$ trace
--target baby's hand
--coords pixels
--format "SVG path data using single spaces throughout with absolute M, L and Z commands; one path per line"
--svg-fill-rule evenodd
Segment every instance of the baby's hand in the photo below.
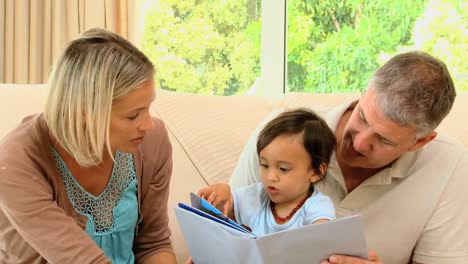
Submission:
M 217 208 L 222 210 L 224 214 L 228 213 L 232 203 L 231 193 L 231 189 L 229 185 L 225 183 L 216 183 L 202 189 L 198 191 L 198 195 L 203 198 Z

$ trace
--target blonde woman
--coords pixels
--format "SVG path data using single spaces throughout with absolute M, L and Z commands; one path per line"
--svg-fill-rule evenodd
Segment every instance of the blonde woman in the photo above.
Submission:
M 116 34 L 102 29 L 90 29 L 69 44 L 52 70 L 48 82 L 49 94 L 44 112 L 24 119 L 21 124 L 0 142 L 0 251 L 0 263 L 176 263 L 169 236 L 167 205 L 169 183 L 172 170 L 172 150 L 163 121 L 150 116 L 149 108 L 155 98 L 154 79 L 155 70 L 148 58 L 130 43 Z

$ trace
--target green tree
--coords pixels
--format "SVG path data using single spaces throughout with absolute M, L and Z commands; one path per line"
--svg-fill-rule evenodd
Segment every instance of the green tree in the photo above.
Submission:
M 288 85 L 291 91 L 324 92 L 352 92 L 365 90 L 369 76 L 379 67 L 378 60 L 380 52 L 394 52 L 399 45 L 404 45 L 411 42 L 411 34 L 414 22 L 421 13 L 426 1 L 422 0 L 409 1 L 403 0 L 384 0 L 380 1 L 352 0 L 348 1 L 332 0 L 327 1 L 317 0 L 302 0 L 300 1 L 288 1 Z
M 414 45 L 400 48 L 399 52 L 406 50 L 422 50 L 434 55 L 446 63 L 452 75 L 456 88 L 460 91 L 468 91 L 468 63 L 466 59 L 468 52 L 468 30 L 467 26 L 468 10 L 468 2 L 460 0 L 431 0 L 427 5 L 422 15 L 416 21 L 414 26 L 413 35 Z
M 465 58 L 468 52 L 467 17 L 466 0 L 378 0 L 288 0 L 288 43 L 287 48 L 288 86 L 290 91 L 325 92 L 355 92 L 364 90 L 371 74 L 383 63 L 383 59 L 407 49 L 419 49 L 427 51 L 447 63 L 459 90 L 468 90 L 468 67 Z M 143 50 L 150 58 L 157 68 L 156 78 L 162 88 L 182 92 L 222 95 L 241 94 L 248 90 L 260 73 L 260 42 L 261 20 L 259 14 L 260 0 L 160 0 L 149 10 L 146 20 Z
M 260 19 L 258 15 L 258 1 L 246 0 L 219 0 L 215 1 L 185 0 L 160 0 L 147 12 L 142 48 L 155 65 L 157 70 L 156 78 L 163 89 L 192 93 L 226 95 L 241 93 L 249 88 L 259 74 L 260 68 L 259 60 L 260 54 Z

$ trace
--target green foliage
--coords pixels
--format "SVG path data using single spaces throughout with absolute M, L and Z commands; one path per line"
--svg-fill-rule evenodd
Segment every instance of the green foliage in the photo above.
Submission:
M 207 1 L 185 0 L 161 0 L 149 10 L 146 18 L 145 31 L 142 48 L 156 66 L 157 71 L 156 76 L 162 88 L 182 92 L 207 94 L 224 95 L 240 93 L 249 89 L 260 71 L 259 61 L 260 53 L 260 23 L 258 17 L 249 20 L 248 0 L 228 0 Z
M 426 7 L 423 14 L 417 20 L 415 24 L 413 33 L 414 45 L 409 47 L 403 47 L 402 50 L 411 50 L 416 49 L 423 50 L 437 57 L 446 63 L 451 73 L 454 80 L 455 86 L 459 91 L 468 91 L 468 63 L 466 59 L 468 52 L 468 30 L 467 26 L 468 10 L 468 2 L 460 0 L 431 0 Z
M 374 71 L 383 63 L 384 59 L 406 50 L 424 50 L 438 57 L 446 63 L 453 76 L 457 90 L 468 91 L 468 64 L 465 58 L 468 53 L 467 14 L 467 0 L 287 0 L 288 23 L 287 42 L 287 73 L 289 91 L 323 92 L 358 92 L 366 88 L 367 82 Z M 260 74 L 260 35 L 261 29 L 260 0 L 158 0 L 147 13 L 143 43 L 143 51 L 150 57 L 157 69 L 156 78 L 162 88 L 182 92 L 221 95 L 242 94 L 248 90 Z M 262 0 L 264 4 L 273 4 L 266 0 Z
M 408 1 L 404 0 L 366 1 L 340 1 L 336 0 L 330 1 L 303 1 L 288 1 L 288 14 L 290 18 L 288 26 L 288 85 L 291 91 L 326 92 L 352 92 L 361 91 L 365 88 L 370 75 L 379 67 L 378 60 L 380 52 L 394 52 L 399 45 L 406 44 L 411 41 L 411 31 L 415 20 L 422 12 L 425 0 Z

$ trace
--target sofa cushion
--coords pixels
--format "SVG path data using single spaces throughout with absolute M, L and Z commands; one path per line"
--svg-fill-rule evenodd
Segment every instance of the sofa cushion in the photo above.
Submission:
M 24 117 L 32 114 L 42 112 L 46 95 L 46 85 L 42 84 L 0 84 L 0 110 L 2 118 L 1 117 L 0 134 L 0 139 L 19 124 Z
M 169 138 L 172 144 L 173 150 L 173 171 L 170 186 L 170 193 L 168 201 L 168 207 L 169 225 L 171 232 L 171 239 L 176 256 L 178 257 L 179 263 L 188 258 L 189 254 L 186 244 L 175 216 L 174 208 L 178 206 L 178 203 L 190 204 L 190 198 L 189 193 L 194 192 L 208 185 L 200 175 L 196 166 L 192 162 L 185 152 L 183 147 L 179 143 L 171 132 L 169 132 Z
M 462 142 L 466 148 L 468 145 L 468 126 L 466 122 L 468 119 L 468 92 L 458 92 L 453 106 L 450 112 L 446 118 L 442 122 L 436 130 L 440 133 L 448 135 Z
M 280 104 L 280 107 L 305 107 L 314 109 L 317 111 L 323 110 L 327 110 L 327 109 L 343 103 L 359 99 L 359 93 L 342 93 L 324 94 L 326 93 L 319 94 L 315 94 L 296 92 L 291 92 L 284 95 L 283 99 Z
M 231 174 L 244 145 L 253 129 L 274 107 L 267 101 L 255 96 L 213 96 L 176 93 L 159 89 L 157 93 L 156 99 L 153 105 L 155 111 L 165 122 L 168 128 L 198 169 L 200 173 L 208 184 L 220 181 L 227 181 Z

